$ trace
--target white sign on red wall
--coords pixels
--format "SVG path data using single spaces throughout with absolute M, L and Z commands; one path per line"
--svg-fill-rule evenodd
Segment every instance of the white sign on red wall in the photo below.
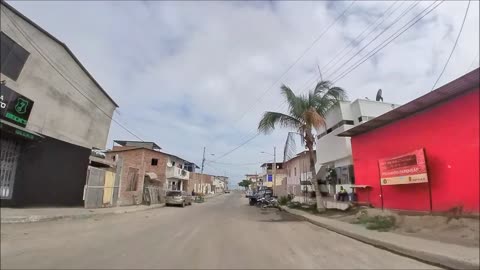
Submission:
M 424 183 L 428 182 L 428 179 L 424 149 L 419 149 L 412 152 L 399 156 L 391 158 L 381 159 L 379 160 L 380 176 L 381 185 L 394 185 L 407 184 Z

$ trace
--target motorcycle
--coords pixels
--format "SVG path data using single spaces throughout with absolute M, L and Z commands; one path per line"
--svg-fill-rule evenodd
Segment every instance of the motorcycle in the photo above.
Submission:
M 278 207 L 278 202 L 276 198 L 272 197 L 264 197 L 258 199 L 256 205 L 257 207 L 266 208 L 274 208 Z

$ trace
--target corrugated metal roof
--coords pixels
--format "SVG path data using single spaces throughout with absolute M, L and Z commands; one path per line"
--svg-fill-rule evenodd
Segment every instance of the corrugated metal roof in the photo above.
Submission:
M 471 91 L 479 87 L 480 81 L 480 69 L 478 68 L 461 77 L 424 95 L 401 106 L 362 124 L 358 125 L 339 134 L 336 136 L 345 137 L 352 137 L 375 129 L 406 117 L 429 108 L 438 104 L 449 100 L 469 91 Z

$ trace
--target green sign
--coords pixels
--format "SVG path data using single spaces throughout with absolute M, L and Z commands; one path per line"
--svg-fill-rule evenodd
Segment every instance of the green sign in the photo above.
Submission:
M 1 85 L 0 92 L 0 119 L 13 123 L 22 127 L 26 127 L 29 116 L 34 102 L 26 97 L 16 92 L 5 85 Z
M 2 132 L 5 132 L 17 135 L 30 140 L 39 139 L 40 137 L 35 135 L 31 133 L 14 127 L 7 124 L 0 123 L 0 130 L 1 128 Z

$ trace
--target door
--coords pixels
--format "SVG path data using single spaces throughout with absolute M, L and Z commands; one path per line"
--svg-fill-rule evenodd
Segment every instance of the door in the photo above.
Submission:
M 19 157 L 21 152 L 21 142 L 8 138 L 0 138 L 0 199 L 11 199 L 12 197 L 16 171 Z
M 113 194 L 114 190 L 115 178 L 115 173 L 114 173 L 110 171 L 105 171 L 105 181 L 104 186 L 103 201 L 103 205 L 112 205 Z

